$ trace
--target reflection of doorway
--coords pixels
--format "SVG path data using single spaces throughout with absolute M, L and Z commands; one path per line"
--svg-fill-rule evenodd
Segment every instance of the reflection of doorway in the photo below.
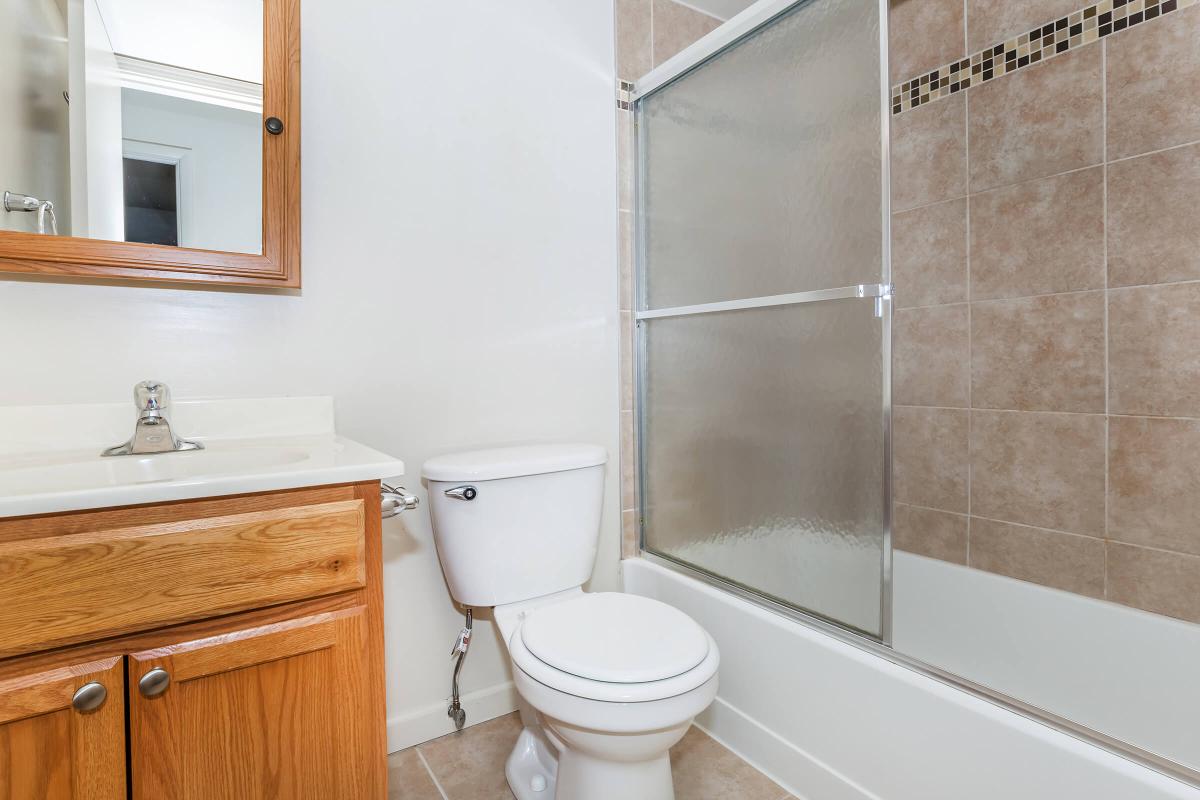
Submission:
M 175 146 L 129 139 L 123 139 L 123 165 L 125 241 L 189 247 L 192 231 L 192 162 L 190 149 Z

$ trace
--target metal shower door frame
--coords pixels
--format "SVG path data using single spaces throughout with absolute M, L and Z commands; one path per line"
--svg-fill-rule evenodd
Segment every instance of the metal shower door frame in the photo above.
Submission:
M 892 618 L 891 331 L 893 313 L 891 264 L 890 139 L 890 88 L 888 80 L 888 0 L 875 0 L 879 8 L 879 87 L 881 178 L 881 282 L 664 309 L 648 309 L 646 294 L 646 158 L 645 127 L 641 124 L 642 100 L 718 57 L 812 0 L 762 0 L 637 80 L 629 96 L 634 120 L 634 322 L 634 426 L 638 495 L 636 506 L 639 550 L 642 556 L 732 592 L 770 610 L 866 644 L 891 648 L 893 636 Z M 883 329 L 881 335 L 881 420 L 883 440 L 882 491 L 883 540 L 881 557 L 880 634 L 877 638 L 809 610 L 782 603 L 680 561 L 646 550 L 645 517 L 642 506 L 646 493 L 645 458 L 646 320 L 752 308 L 761 308 L 850 298 L 873 298 Z

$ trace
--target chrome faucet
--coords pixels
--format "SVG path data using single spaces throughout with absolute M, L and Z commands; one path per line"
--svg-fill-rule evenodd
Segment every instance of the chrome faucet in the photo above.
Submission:
M 101 456 L 139 455 L 204 449 L 200 442 L 181 439 L 175 436 L 165 415 L 170 402 L 169 386 L 162 382 L 150 380 L 139 383 L 134 387 L 134 397 L 139 414 L 132 438 L 124 444 L 108 448 L 102 452 Z
M 3 194 L 3 207 L 6 212 L 28 212 L 37 214 L 37 225 L 39 234 L 58 235 L 53 201 L 37 199 L 31 196 L 6 190 Z M 47 220 L 49 224 L 49 232 L 47 228 Z

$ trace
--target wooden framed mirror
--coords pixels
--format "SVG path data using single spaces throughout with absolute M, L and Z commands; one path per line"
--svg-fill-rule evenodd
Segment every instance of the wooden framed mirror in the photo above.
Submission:
M 71 278 L 106 278 L 284 288 L 300 287 L 300 0 L 186 0 L 165 4 L 158 0 L 0 0 L 0 49 L 9 50 L 11 68 L 0 73 L 0 142 L 7 143 L 0 155 L 0 272 Z

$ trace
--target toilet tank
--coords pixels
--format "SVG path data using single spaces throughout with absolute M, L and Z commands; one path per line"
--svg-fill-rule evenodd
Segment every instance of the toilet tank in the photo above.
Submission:
M 597 552 L 607 452 L 600 446 L 581 444 L 555 444 L 506 447 L 439 456 L 424 465 L 434 537 L 441 565 L 453 597 L 464 606 L 487 607 L 527 600 L 583 585 L 591 575 Z

